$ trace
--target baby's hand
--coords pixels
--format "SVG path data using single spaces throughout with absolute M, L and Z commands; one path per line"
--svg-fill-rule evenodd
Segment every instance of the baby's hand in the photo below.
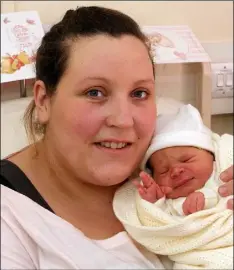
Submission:
M 183 204 L 183 211 L 185 215 L 187 215 L 203 210 L 205 206 L 205 198 L 203 193 L 201 192 L 194 192 L 190 194 L 189 194 L 187 198 L 185 200 Z
M 158 184 L 156 184 L 155 180 L 149 175 L 145 172 L 141 172 L 140 175 L 140 176 L 142 180 L 142 184 L 137 181 L 134 181 L 134 185 L 138 188 L 138 191 L 142 199 L 143 199 L 149 202 L 154 203 L 165 195 L 163 189 L 160 188 Z

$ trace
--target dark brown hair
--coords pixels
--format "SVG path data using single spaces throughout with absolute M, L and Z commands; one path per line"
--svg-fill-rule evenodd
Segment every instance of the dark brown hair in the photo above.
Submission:
M 147 45 L 147 38 L 142 32 L 139 26 L 133 19 L 119 11 L 95 6 L 91 6 L 87 7 L 79 7 L 74 10 L 68 10 L 61 21 L 53 26 L 44 36 L 38 49 L 36 57 L 36 80 L 40 80 L 44 82 L 46 90 L 48 96 L 52 96 L 55 92 L 58 84 L 66 69 L 69 56 L 69 50 L 72 43 L 71 41 L 75 41 L 80 37 L 88 37 L 100 34 L 103 34 L 118 38 L 123 35 L 130 35 L 137 38 Z M 45 129 L 45 125 L 40 124 L 35 117 L 35 102 L 33 100 L 27 109 L 24 116 L 24 121 L 27 134 L 30 140 L 35 141 L 39 137 L 43 136 Z

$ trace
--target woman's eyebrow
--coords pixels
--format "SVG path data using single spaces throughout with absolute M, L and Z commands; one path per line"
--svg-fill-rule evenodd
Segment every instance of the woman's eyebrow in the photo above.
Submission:
M 81 81 L 94 80 L 100 80 L 105 81 L 107 82 L 111 80 L 106 78 L 107 77 L 99 76 L 89 76 L 85 78 Z M 153 79 L 149 78 L 150 79 L 140 79 L 134 82 L 134 84 L 147 83 L 155 84 L 155 81 Z
M 135 81 L 134 85 L 135 84 L 147 84 L 145 83 L 149 84 L 153 84 L 154 86 L 155 82 L 154 80 L 150 78 L 151 79 L 142 79 Z
M 110 80 L 105 77 L 99 76 L 95 76 L 91 77 L 93 76 L 89 76 L 85 78 L 80 82 L 84 82 L 92 80 L 98 81 L 97 80 L 106 82 L 110 82 Z
M 94 81 L 99 82 L 97 81 L 107 84 L 105 85 L 109 85 L 113 83 L 112 80 L 102 76 L 89 76 L 87 77 L 86 77 L 79 82 L 79 85 Z M 145 79 L 141 79 L 134 81 L 131 87 L 134 88 L 139 86 L 143 86 L 154 87 L 155 83 L 155 81 L 151 78 L 147 78 Z

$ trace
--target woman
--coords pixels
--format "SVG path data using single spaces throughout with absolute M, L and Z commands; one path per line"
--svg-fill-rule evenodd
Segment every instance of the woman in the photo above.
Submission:
M 104 269 L 108 268 L 129 269 L 160 269 L 164 267 L 157 257 L 131 241 L 114 215 L 112 207 L 113 195 L 118 187 L 134 172 L 142 158 L 153 134 L 156 115 L 153 66 L 146 43 L 146 39 L 135 22 L 127 16 L 117 11 L 96 7 L 84 7 L 67 11 L 62 21 L 52 27 L 44 37 L 37 53 L 36 66 L 36 82 L 34 86 L 34 100 L 25 116 L 29 133 L 36 142 L 2 162 L 2 204 L 2 269 Z

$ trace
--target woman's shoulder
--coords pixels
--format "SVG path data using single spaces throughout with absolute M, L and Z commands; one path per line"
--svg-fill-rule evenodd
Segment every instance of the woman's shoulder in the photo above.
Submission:
M 18 196 L 16 192 L 10 189 L 5 186 L 1 185 L 1 248 L 1 264 L 3 269 L 38 269 L 37 260 L 37 248 L 32 239 L 28 238 L 27 232 L 21 225 L 19 221 L 21 217 L 14 214 L 17 213 L 17 208 L 13 206 L 16 203 L 20 204 L 21 203 L 20 199 L 18 202 Z
M 12 189 L 15 189 L 12 184 L 11 182 L 14 181 L 11 179 L 20 178 L 27 178 L 26 176 L 20 168 L 14 163 L 7 159 L 3 159 L 1 160 L 0 161 L 0 169 L 1 167 L 0 173 L 1 179 L 0 177 L 1 184 L 7 186 Z
M 12 217 L 21 219 L 25 219 L 25 215 L 29 217 L 33 212 L 38 212 L 38 209 L 38 208 L 42 208 L 39 211 L 45 211 L 45 209 L 44 209 L 28 197 L 10 187 L 7 186 L 2 183 L 4 180 L 2 182 L 2 175 L 1 177 L 1 217 L 6 218 Z
M 31 199 L 5 186 L 1 185 L 1 230 L 4 236 L 2 239 L 1 260 L 4 269 L 47 269 L 51 268 L 56 269 L 60 268 L 61 261 L 64 259 L 62 255 L 70 244 L 66 240 L 67 233 L 72 229 L 60 218 L 31 200 Z M 67 263 L 65 269 L 77 269 L 68 264 Z M 70 240 L 72 237 L 72 233 L 70 233 Z
M 19 193 L 24 195 L 40 205 L 41 206 L 50 211 L 53 212 L 52 210 L 36 189 L 24 172 L 21 169 L 21 168 L 14 163 L 9 160 L 5 159 L 6 160 L 1 160 L 0 182 L 0 184 L 6 187 Z
M 20 269 L 19 265 L 23 265 L 23 269 L 58 269 L 62 267 L 64 269 L 93 269 L 98 266 L 98 268 L 103 269 L 117 265 L 117 269 L 128 269 L 132 268 L 147 269 L 152 268 L 159 269 L 163 268 L 157 256 L 142 250 L 137 249 L 125 232 L 108 239 L 101 241 L 97 241 L 89 239 L 80 231 L 69 223 L 34 202 L 25 196 L 13 190 L 1 185 L 2 200 L 1 209 L 1 215 L 2 231 L 5 235 L 1 253 L 2 259 L 2 265 L 7 266 L 4 268 L 15 268 Z M 86 260 L 87 254 L 96 254 L 91 260 Z M 126 259 L 126 263 L 122 262 L 122 257 Z M 20 263 L 15 266 L 15 262 Z
M 10 188 L 2 184 L 3 177 L 1 176 L 1 227 L 2 237 L 1 242 L 2 246 L 1 253 L 1 261 L 3 268 L 8 269 L 37 269 L 37 247 L 34 242 L 29 236 L 25 227 L 23 224 L 26 215 L 19 210 L 23 208 L 25 213 L 27 213 L 28 207 L 30 204 L 30 200 L 21 194 Z

